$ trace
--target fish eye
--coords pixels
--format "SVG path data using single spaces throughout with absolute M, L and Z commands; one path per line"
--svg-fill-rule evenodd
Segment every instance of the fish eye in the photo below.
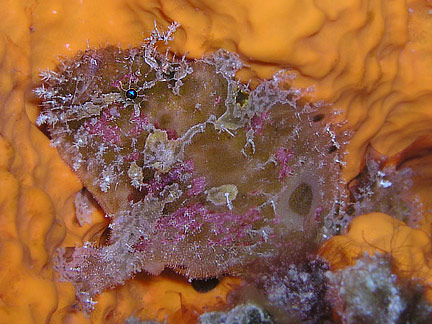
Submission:
M 137 91 L 133 89 L 130 89 L 126 91 L 126 97 L 129 99 L 135 99 L 137 96 Z

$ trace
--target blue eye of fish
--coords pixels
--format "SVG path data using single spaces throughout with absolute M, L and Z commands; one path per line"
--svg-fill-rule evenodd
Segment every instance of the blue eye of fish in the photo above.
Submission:
M 135 99 L 137 96 L 137 91 L 133 89 L 130 89 L 126 91 L 126 97 L 130 99 Z

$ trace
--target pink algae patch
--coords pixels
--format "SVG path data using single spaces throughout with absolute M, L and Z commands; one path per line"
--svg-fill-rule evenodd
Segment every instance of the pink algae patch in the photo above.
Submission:
M 114 144 L 120 144 L 120 132 L 121 134 L 120 128 L 116 125 L 112 123 L 113 118 L 118 114 L 114 113 L 114 115 L 111 110 L 109 111 L 105 111 L 102 115 L 100 119 L 87 121 L 84 126 L 88 131 L 90 135 L 101 136 L 105 138 L 107 142 Z M 114 109 L 116 108 L 111 108 Z
M 276 160 L 278 163 L 280 168 L 279 175 L 279 180 L 283 179 L 294 172 L 290 166 L 289 167 L 290 161 L 294 156 L 294 152 L 289 149 L 281 147 L 276 151 L 275 156 Z
M 188 195 L 191 196 L 196 196 L 202 193 L 204 190 L 206 186 L 206 181 L 205 177 L 199 177 L 191 180 L 191 187 L 187 192 Z

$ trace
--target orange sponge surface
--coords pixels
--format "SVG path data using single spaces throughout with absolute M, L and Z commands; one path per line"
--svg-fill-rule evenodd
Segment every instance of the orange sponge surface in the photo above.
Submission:
M 2 0 L 0 4 L 0 290 L 0 323 L 120 323 L 129 316 L 162 320 L 167 319 L 168 323 L 189 323 L 202 311 L 219 308 L 232 286 L 239 283 L 238 279 L 225 278 L 219 286 L 208 294 L 199 294 L 178 279 L 169 277 L 139 278 L 130 281 L 124 286 L 104 293 L 100 296 L 94 312 L 87 318 L 77 309 L 73 285 L 56 281 L 57 275 L 52 269 L 52 258 L 57 248 L 81 244 L 107 224 L 100 210 L 92 214 L 92 224 L 80 225 L 75 217 L 74 196 L 83 186 L 50 145 L 48 139 L 34 124 L 39 111 L 32 89 L 39 84 L 39 70 L 54 69 L 60 56 L 73 56 L 78 50 L 118 43 L 122 47 L 139 45 L 156 23 L 164 28 L 174 20 L 181 24 L 170 50 L 195 58 L 221 47 L 238 53 L 250 68 L 238 74 L 244 80 L 266 78 L 281 68 L 293 69 L 298 75 L 292 84 L 297 87 L 314 87 L 310 100 L 327 100 L 339 111 L 338 121 L 347 120 L 343 127 L 354 132 L 347 149 L 344 171 L 345 180 L 350 180 L 358 174 L 368 144 L 385 156 L 394 156 L 414 143 L 416 139 L 430 135 L 432 123 L 432 5 L 429 1 L 379 0 L 270 0 L 265 2 L 256 0 L 92 0 Z M 416 266 L 428 277 L 430 272 L 426 255 L 430 254 L 429 232 L 409 229 L 381 214 L 372 214 L 355 220 L 348 235 L 360 245 L 356 251 L 370 249 L 364 244 L 371 244 L 383 250 L 391 250 L 393 242 L 389 233 L 395 228 L 412 243 L 411 247 L 416 253 L 404 252 L 398 261 L 403 271 L 412 272 Z M 425 198 L 431 174 L 430 165 L 424 157 L 416 164 L 421 175 L 418 190 Z M 361 235 L 370 229 L 384 231 L 380 243 Z M 345 235 L 331 240 L 328 246 L 345 244 Z
M 394 272 L 404 278 L 412 278 L 421 282 L 426 289 L 426 296 L 432 301 L 432 265 L 430 261 L 432 256 L 432 247 L 429 234 L 422 230 L 409 227 L 403 222 L 395 219 L 388 215 L 380 213 L 372 213 L 356 217 L 351 223 L 346 235 L 336 236 L 324 243 L 320 250 L 320 254 L 328 260 L 333 270 L 339 270 L 351 265 L 355 264 L 355 261 L 366 253 L 370 255 L 377 253 L 390 254 Z

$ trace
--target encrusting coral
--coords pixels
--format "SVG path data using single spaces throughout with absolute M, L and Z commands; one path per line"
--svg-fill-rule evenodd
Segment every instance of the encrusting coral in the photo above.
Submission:
M 157 44 L 169 42 L 176 27 L 174 23 L 165 34 L 156 28 L 143 46 L 126 50 L 110 47 L 86 51 L 75 58 L 61 63 L 57 71 L 41 72 L 42 86 L 34 90 L 42 100 L 43 109 L 37 121 L 38 125 L 46 124 L 53 143 L 67 163 L 78 175 L 111 219 L 109 239 L 101 247 L 86 241 L 83 247 L 68 247 L 56 259 L 56 268 L 64 279 L 74 283 L 79 297 L 87 309 L 92 309 L 92 297 L 109 287 L 122 283 L 138 271 L 144 270 L 157 275 L 167 266 L 191 278 L 203 278 L 228 274 L 243 274 L 254 259 L 275 255 L 294 238 L 317 242 L 335 233 L 335 228 L 343 226 L 342 213 L 346 197 L 339 172 L 341 144 L 336 141 L 336 135 L 323 121 L 320 105 L 313 106 L 302 101 L 303 91 L 284 87 L 284 81 L 292 76 L 282 71 L 252 90 L 232 78 L 243 65 L 237 56 L 221 50 L 199 60 L 190 61 L 161 54 L 156 50 Z
M 231 304 L 238 304 L 252 302 L 267 310 L 272 316 L 276 323 L 306 323 L 310 324 L 321 323 L 332 320 L 330 303 L 325 298 L 327 287 L 325 274 L 330 269 L 326 260 L 316 254 L 316 247 L 308 246 L 298 243 L 293 246 L 292 242 L 290 246 L 291 250 L 282 252 L 275 258 L 262 258 L 252 266 L 251 271 L 246 274 L 243 285 L 234 291 L 230 296 Z
M 275 323 L 267 313 L 262 309 L 258 306 L 253 304 L 243 304 L 245 305 L 240 305 L 226 312 L 216 312 L 208 313 L 201 315 L 198 322 L 201 324 L 226 324 L 245 323 L 249 323 L 274 324 Z
M 328 272 L 328 291 L 327 296 L 334 311 L 338 313 L 343 323 L 386 323 L 390 324 L 397 323 L 429 323 L 432 315 L 432 307 L 423 295 L 422 287 L 414 282 L 410 283 L 398 281 L 397 276 L 391 272 L 391 263 L 390 258 L 379 254 L 372 256 L 365 255 L 357 261 L 355 265 L 334 273 Z

